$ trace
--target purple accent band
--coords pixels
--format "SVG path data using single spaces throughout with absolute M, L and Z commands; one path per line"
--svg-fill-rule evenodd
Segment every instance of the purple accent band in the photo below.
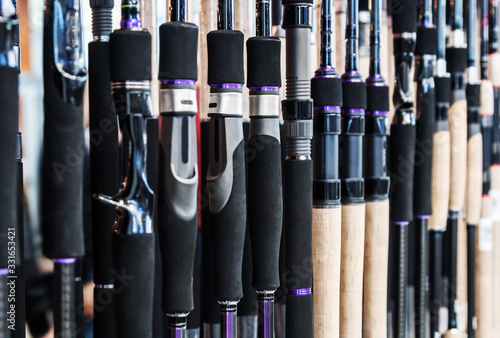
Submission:
M 231 338 L 236 338 L 235 328 L 235 321 L 236 317 L 235 312 L 227 312 L 225 313 L 224 314 L 224 319 L 225 325 L 222 329 L 225 331 L 225 335 L 223 335 L 224 337 Z
M 388 115 L 388 111 L 382 111 L 378 110 L 368 111 L 368 110 L 364 112 L 368 115 Z
M 368 77 L 366 81 L 368 86 L 385 87 L 387 87 L 387 84 L 385 84 L 385 81 L 381 74 L 378 74 Z
M 261 86 L 259 87 L 250 87 L 249 90 L 252 91 L 279 91 L 279 87 L 275 86 Z
M 358 82 L 363 82 L 363 77 L 362 79 L 361 74 L 356 71 L 352 71 L 354 72 L 348 72 L 343 74 L 342 77 L 342 81 L 347 82 L 357 83 Z
M 264 334 L 263 338 L 273 338 L 273 335 L 272 335 L 274 328 L 272 325 L 273 324 L 272 315 L 273 308 L 274 302 L 270 300 L 264 300 L 263 303 L 263 318 Z
M 173 84 L 176 85 L 195 85 L 196 81 L 195 80 L 181 79 L 166 79 L 161 81 L 162 84 L 169 85 Z
M 426 220 L 430 218 L 430 215 L 416 215 L 416 218 Z
M 170 330 L 170 337 L 173 338 L 185 338 L 185 332 L 184 328 L 178 327 L 175 328 Z
M 350 109 L 342 109 L 342 113 L 349 114 L 364 114 L 365 112 L 365 110 L 363 109 L 358 109 L 352 108 Z
M 136 19 L 130 19 L 126 20 L 122 20 L 120 24 L 121 28 L 124 29 L 141 28 L 142 26 L 142 24 L 140 20 Z
M 243 85 L 238 83 L 224 83 L 220 84 L 214 84 L 210 85 L 211 88 L 216 89 L 241 89 Z
M 9 273 L 9 269 L 7 268 L 5 269 L 0 269 L 0 275 L 8 275 Z
M 59 259 L 53 259 L 54 264 L 55 263 L 64 264 L 71 264 L 76 262 L 76 258 L 63 258 Z
M 311 293 L 311 288 L 304 288 L 302 289 L 288 289 L 288 294 L 290 295 L 301 296 L 306 295 L 310 295 Z
M 340 110 L 340 107 L 338 106 L 318 106 L 313 108 L 315 109 L 313 110 L 323 110 L 327 111 Z
M 409 222 L 395 222 L 396 225 L 403 226 L 408 226 L 409 224 Z

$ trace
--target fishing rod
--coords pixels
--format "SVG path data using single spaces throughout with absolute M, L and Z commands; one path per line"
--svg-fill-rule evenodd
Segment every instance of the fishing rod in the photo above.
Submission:
M 93 41 L 89 43 L 89 63 L 88 67 L 89 79 L 89 126 L 91 133 L 97 133 L 102 137 L 101 142 L 90 142 L 90 181 L 92 194 L 102 193 L 112 195 L 119 189 L 119 175 L 118 124 L 112 98 L 109 57 L 109 36 L 112 30 L 112 9 L 114 5 L 114 0 L 101 1 L 91 0 L 90 5 L 92 9 L 93 29 Z M 112 251 L 111 243 L 112 239 L 112 227 L 116 214 L 114 210 L 101 203 L 96 199 L 92 199 L 91 203 L 93 268 L 94 280 L 94 307 L 93 330 L 94 337 L 116 337 L 114 294 Z M 110 300 L 103 303 L 103 299 Z
M 366 80 L 367 85 L 366 90 L 367 102 L 365 119 L 364 156 L 363 160 L 364 168 L 366 211 L 366 218 L 364 248 L 364 280 L 363 285 L 364 299 L 363 303 L 364 337 L 387 337 L 387 322 L 385 314 L 387 310 L 387 289 L 389 238 L 389 201 L 388 197 L 390 181 L 386 171 L 386 146 L 389 133 L 388 123 L 389 101 L 389 89 L 382 74 L 381 48 L 382 44 L 382 0 L 372 0 L 369 5 L 370 9 L 370 61 L 369 76 Z
M 0 143 L 2 147 L 0 174 L 2 187 L 0 194 L 2 201 L 0 208 L 0 214 L 2 218 L 2 224 L 0 230 L 0 306 L 1 310 L 0 321 L 0 335 L 4 337 L 10 337 L 11 330 L 8 326 L 12 325 L 9 320 L 13 315 L 15 325 L 16 313 L 23 311 L 24 307 L 15 308 L 11 311 L 11 304 L 16 306 L 9 301 L 11 288 L 15 288 L 16 279 L 16 255 L 20 254 L 16 249 L 15 230 L 17 226 L 17 173 L 16 152 L 18 125 L 18 97 L 19 77 L 18 65 L 14 48 L 15 31 L 18 24 L 15 5 L 11 0 L 0 2 L 0 100 L 2 100 L 2 112 L 3 120 L 0 127 Z
M 412 1 L 401 1 L 401 12 L 393 14 L 394 53 L 395 57 L 396 83 L 393 96 L 395 112 L 391 126 L 389 142 L 389 168 L 391 175 L 390 198 L 391 203 L 390 216 L 395 226 L 395 235 L 398 242 L 396 245 L 397 267 L 393 277 L 396 285 L 396 304 L 394 326 L 394 337 L 406 337 L 407 333 L 406 316 L 407 301 L 406 290 L 408 282 L 408 227 L 413 218 L 413 193 L 414 171 L 413 165 L 415 156 L 416 126 L 411 91 L 411 82 L 410 73 L 416 42 L 417 16 L 417 8 Z
M 349 0 L 347 4 L 347 14 L 345 35 L 346 39 L 345 72 L 342 76 L 342 99 L 341 122 L 340 147 L 341 209 L 342 217 L 341 246 L 340 307 L 340 337 L 352 335 L 362 336 L 362 314 L 363 274 L 362 270 L 364 255 L 365 215 L 363 167 L 363 137 L 365 130 L 364 124 L 366 104 L 366 85 L 358 71 L 358 0 Z
M 83 191 L 82 187 L 83 175 L 83 160 L 82 147 L 84 143 L 83 124 L 83 93 L 87 77 L 84 60 L 80 2 L 51 0 L 46 2 L 44 33 L 44 108 L 45 112 L 43 145 L 41 193 L 44 197 L 41 204 L 43 243 L 43 254 L 54 261 L 54 330 L 56 336 L 67 337 L 75 337 L 80 334 L 77 329 L 75 305 L 76 301 L 75 266 L 76 260 L 84 256 L 83 227 Z
M 16 263 L 16 272 L 17 276 L 16 280 L 16 296 L 15 305 L 17 309 L 22 309 L 16 313 L 16 330 L 12 333 L 11 337 L 16 338 L 24 338 L 26 335 L 26 313 L 25 309 L 26 305 L 26 274 L 25 253 L 25 249 L 24 240 L 25 236 L 24 225 L 24 214 L 25 210 L 24 195 L 24 184 L 23 180 L 24 174 L 24 167 L 22 159 L 22 133 L 18 131 L 16 141 L 16 152 L 17 180 L 16 184 L 17 190 L 17 225 L 16 230 L 17 250 L 19 259 Z M 19 68 L 20 71 L 20 64 L 18 64 Z
M 286 33 L 286 99 L 282 101 L 286 146 L 286 156 L 283 166 L 284 178 L 285 262 L 287 296 L 286 301 L 286 337 L 313 337 L 313 329 L 312 269 L 305 266 L 311 266 L 312 260 L 312 176 L 311 141 L 313 134 L 313 104 L 310 94 L 311 83 L 310 76 L 311 61 L 310 56 L 310 45 L 312 22 L 312 0 L 283 0 L 283 27 Z
M 162 256 L 163 286 L 162 307 L 168 317 L 170 337 L 186 337 L 187 316 L 194 309 L 193 289 L 193 272 L 198 230 L 198 172 L 196 126 L 197 102 L 195 83 L 197 79 L 197 59 L 198 27 L 191 23 L 186 22 L 187 12 L 187 1 L 180 0 L 170 2 L 170 21 L 160 25 L 160 41 L 159 78 L 161 82 L 160 93 L 160 142 L 158 212 L 158 227 Z
M 417 261 L 416 294 L 416 333 L 418 337 L 426 337 L 428 330 L 427 322 L 428 302 L 429 295 L 428 290 L 429 246 L 429 218 L 432 213 L 432 189 L 433 141 L 436 124 L 436 98 L 434 77 L 434 64 L 436 59 L 437 45 L 437 29 L 433 23 L 433 15 L 432 0 L 425 0 L 421 2 L 420 17 L 420 22 L 417 28 L 417 41 L 415 49 L 415 64 L 416 70 L 414 79 L 416 83 L 416 144 L 414 166 L 414 188 L 413 203 L 414 223 L 417 231 L 418 241 L 416 257 Z
M 258 301 L 258 338 L 271 338 L 275 336 L 274 319 L 274 294 L 280 284 L 279 267 L 279 259 L 283 212 L 282 189 L 281 151 L 279 117 L 280 110 L 279 89 L 281 85 L 281 40 L 277 37 L 271 37 L 271 29 L 270 4 L 268 0 L 256 1 L 256 36 L 247 40 L 247 84 L 250 96 L 250 129 L 247 150 L 248 189 L 247 193 L 248 199 L 247 213 L 253 264 L 252 284 L 257 293 Z
M 210 102 L 208 115 L 210 119 L 209 144 L 209 161 L 206 179 L 209 197 L 209 223 L 214 263 L 214 295 L 220 305 L 221 323 L 221 337 L 226 338 L 237 337 L 237 305 L 242 296 L 242 263 L 246 224 L 245 162 L 242 120 L 242 87 L 244 82 L 243 61 L 243 32 L 233 30 L 233 9 L 231 0 L 219 0 L 218 6 L 217 30 L 210 32 L 207 36 L 208 58 L 208 83 L 210 87 Z
M 339 144 L 342 97 L 342 89 L 341 80 L 334 63 L 334 16 L 332 0 L 321 1 L 320 64 L 311 83 L 311 94 L 314 104 L 314 130 L 312 146 L 313 158 L 313 204 L 312 215 L 313 219 L 312 228 L 313 261 L 314 317 L 314 337 L 339 337 L 340 260 L 341 220 L 339 162 Z
M 142 26 L 140 18 L 140 3 L 135 0 L 122 0 L 122 11 L 121 28 L 110 34 L 109 46 L 110 50 L 110 72 L 115 110 L 118 115 L 122 135 L 123 167 L 123 181 L 117 194 L 112 197 L 102 194 L 97 196 L 100 201 L 115 208 L 117 214 L 112 236 L 113 262 L 114 271 L 124 273 L 128 276 L 136 276 L 132 279 L 115 278 L 115 288 L 119 290 L 115 295 L 116 334 L 120 337 L 152 337 L 153 300 L 155 256 L 154 247 L 155 195 L 151 189 L 146 170 L 146 164 L 154 154 L 148 154 L 148 133 L 146 120 L 153 116 L 150 90 L 151 72 L 151 35 Z

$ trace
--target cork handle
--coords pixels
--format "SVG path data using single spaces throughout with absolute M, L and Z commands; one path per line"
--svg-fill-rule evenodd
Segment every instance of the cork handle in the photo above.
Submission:
M 482 135 L 478 133 L 469 138 L 467 146 L 467 183 L 466 206 L 466 220 L 468 224 L 478 224 L 480 218 L 481 210 L 482 182 Z
M 492 282 L 494 286 L 498 286 L 500 282 L 500 259 L 497 258 L 500 257 L 500 222 L 498 218 L 498 213 L 500 213 L 500 207 L 496 202 L 492 209 L 492 216 L 496 213 L 495 217 L 493 217 L 493 251 L 492 256 L 496 258 L 493 261 L 493 280 Z M 491 186 L 490 195 L 495 194 L 495 198 L 498 200 L 500 192 L 500 166 L 492 166 L 490 169 Z M 494 307 L 493 318 L 499 318 L 500 312 L 500 289 L 497 287 L 493 287 L 493 301 Z M 500 323 L 495 319 L 493 330 L 500 329 Z
M 362 309 L 363 287 L 363 273 L 365 222 L 365 204 L 351 204 L 349 205 L 342 205 L 341 265 L 340 280 L 340 337 L 362 337 Z
M 467 105 L 466 100 L 459 100 L 452 104 L 449 110 L 450 149 L 450 168 L 454 168 L 450 172 L 450 186 L 449 209 L 454 210 L 462 210 L 465 199 L 466 180 L 467 158 Z
M 363 312 L 364 326 L 364 337 L 368 338 L 387 337 L 387 323 L 386 316 L 380 314 L 386 313 L 387 301 L 387 278 L 389 235 L 389 201 L 366 202 L 366 215 L 364 261 L 364 303 Z
M 450 133 L 447 131 L 438 131 L 434 135 L 432 174 L 431 192 L 432 196 L 432 213 L 429 219 L 429 229 L 437 231 L 444 231 L 446 228 L 448 209 L 450 178 Z
M 480 95 L 480 113 L 482 116 L 486 115 L 488 116 L 492 116 L 494 111 L 494 95 L 492 82 L 488 80 L 482 80 L 481 82 Z
M 339 329 L 339 316 L 340 266 L 341 244 L 341 208 L 313 208 L 313 268 L 314 312 L 314 337 L 319 338 L 334 338 L 338 337 Z
M 500 87 L 500 54 L 498 53 L 494 53 L 489 55 L 488 60 L 488 75 L 494 87 Z
M 447 338 L 463 338 L 465 337 L 464 333 L 455 328 L 454 328 L 445 332 L 444 336 L 442 337 Z
M 493 276 L 492 272 L 493 266 L 493 252 L 490 245 L 484 243 L 488 232 L 481 229 L 481 227 L 486 230 L 491 223 L 491 199 L 486 195 L 482 200 L 481 214 L 481 218 L 476 235 L 476 291 L 475 289 L 477 325 L 476 337 L 494 337 L 492 329 L 493 323 L 493 314 L 494 300 L 492 296 L 493 284 Z

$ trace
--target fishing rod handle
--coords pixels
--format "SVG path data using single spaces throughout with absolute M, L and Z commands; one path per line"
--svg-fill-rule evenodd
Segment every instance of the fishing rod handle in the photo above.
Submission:
M 492 83 L 494 87 L 499 88 L 500 86 L 500 53 L 492 53 L 494 54 L 489 54 L 488 59 L 488 76 Z
M 467 103 L 467 111 L 468 127 L 467 135 L 468 139 L 467 148 L 467 170 L 466 203 L 466 220 L 467 224 L 478 224 L 480 218 L 481 208 L 482 184 L 482 167 L 483 161 L 482 140 L 479 110 L 481 84 L 468 84 L 466 89 Z
M 117 337 L 122 337 L 129 338 L 136 337 L 152 337 L 153 298 L 154 270 L 154 234 L 125 234 L 113 233 L 112 238 L 113 255 L 114 269 L 118 275 L 115 276 L 115 284 L 116 323 Z
M 380 316 L 380 313 L 385 313 L 387 304 L 387 275 L 389 239 L 389 199 L 377 201 L 366 201 L 366 218 L 364 248 L 364 263 L 363 290 L 364 294 L 363 305 L 363 336 L 368 338 L 383 337 L 387 337 L 387 323 L 384 316 Z
M 454 169 L 450 171 L 450 193 L 449 208 L 452 210 L 459 210 L 463 207 L 463 203 L 465 199 L 466 176 L 467 162 L 467 105 L 465 97 L 464 98 L 461 94 L 460 99 L 451 104 L 449 111 L 450 150 L 450 167 Z
M 247 86 L 250 91 L 250 129 L 247 149 L 248 189 L 247 193 L 248 199 L 247 211 L 249 232 L 252 245 L 252 258 L 253 264 L 252 285 L 257 291 L 275 290 L 280 286 L 279 269 L 279 256 L 283 217 L 282 180 L 282 167 L 279 122 L 280 103 L 279 98 L 279 88 L 281 84 L 280 64 L 281 60 L 281 41 L 274 37 L 254 37 L 247 40 Z
M 243 32 L 228 30 L 211 31 L 207 36 L 208 54 L 208 83 L 212 86 L 210 95 L 209 114 L 210 119 L 209 152 L 209 164 L 206 176 L 209 196 L 209 204 L 211 235 L 214 258 L 215 273 L 214 290 L 217 301 L 239 301 L 242 297 L 242 263 L 246 224 L 245 160 L 242 121 L 242 102 L 241 85 L 244 81 L 243 68 Z M 223 88 L 226 83 L 228 88 Z
M 114 0 L 90 0 L 90 5 L 92 9 L 92 33 L 95 41 L 108 41 L 110 35 L 112 31 L 112 12 L 114 5 Z
M 467 224 L 467 333 L 469 338 L 475 338 L 475 326 L 476 316 L 475 305 L 476 301 L 475 297 L 476 285 L 475 264 L 476 258 L 475 259 L 476 249 L 476 237 L 477 225 L 471 225 Z
M 194 309 L 193 288 L 193 274 L 198 228 L 198 173 L 196 123 L 197 103 L 195 83 L 197 76 L 197 61 L 198 27 L 193 24 L 181 22 L 168 22 L 160 25 L 160 44 L 159 77 L 161 82 L 160 93 L 160 141 L 159 162 L 158 229 L 162 259 L 163 282 L 162 307 L 167 314 L 185 314 Z
M 78 330 L 76 316 L 76 291 L 77 293 L 75 282 L 75 264 L 74 260 L 71 262 L 55 262 L 54 267 L 54 334 L 62 337 L 77 338 Z
M 2 188 L 0 192 L 0 197 L 2 202 L 0 205 L 0 215 L 2 218 L 2 224 L 0 232 L 0 241 L 2 249 L 0 253 L 0 268 L 5 270 L 8 266 L 8 228 L 15 228 L 17 223 L 17 205 L 16 201 L 17 197 L 17 165 L 16 161 L 17 149 L 18 117 L 18 72 L 17 68 L 5 67 L 0 67 L 0 102 L 2 102 L 2 112 L 3 120 L 0 126 L 0 143 L 2 146 L 0 165 L 0 185 Z
M 428 224 L 430 230 L 439 231 L 444 231 L 446 228 L 448 212 L 449 191 L 450 183 L 450 134 L 448 130 L 441 130 L 434 133 L 433 146 L 433 152 L 432 183 L 431 188 L 432 194 L 432 213 L 430 216 Z

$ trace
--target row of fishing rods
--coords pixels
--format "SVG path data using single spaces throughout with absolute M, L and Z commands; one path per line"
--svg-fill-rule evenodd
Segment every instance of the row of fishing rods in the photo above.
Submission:
M 89 77 L 90 131 L 101 131 L 102 142 L 91 142 L 90 157 L 94 274 L 94 337 L 157 337 L 162 330 L 162 312 L 167 315 L 170 336 L 245 336 L 237 310 L 243 295 L 242 269 L 247 223 L 252 253 L 252 284 L 258 298 L 258 337 L 279 336 L 274 300 L 280 283 L 286 294 L 286 334 L 291 337 L 387 336 L 387 296 L 388 284 L 393 336 L 408 337 L 408 267 L 416 263 L 416 331 L 420 337 L 440 335 L 438 325 L 444 278 L 448 287 L 448 335 L 456 334 L 458 232 L 464 207 L 467 224 L 467 328 L 469 337 L 488 329 L 486 304 L 491 297 L 493 265 L 490 204 L 498 189 L 498 70 L 494 68 L 498 52 L 498 1 L 481 1 L 481 68 L 475 68 L 475 0 L 469 0 L 467 33 L 463 26 L 463 1 L 451 2 L 451 32 L 446 46 L 446 1 L 423 0 L 420 4 L 404 0 L 392 14 L 396 82 L 393 96 L 394 118 L 389 128 L 389 87 L 382 75 L 381 44 L 382 0 L 370 1 L 370 75 L 365 81 L 358 70 L 359 1 L 347 1 L 345 73 L 341 76 L 334 66 L 333 10 L 331 1 L 321 2 L 320 64 L 311 81 L 311 55 L 312 1 L 283 1 L 283 27 L 286 33 L 286 100 L 279 102 L 281 40 L 271 36 L 270 2 L 256 2 L 256 36 L 247 40 L 247 85 L 250 95 L 248 141 L 243 129 L 244 36 L 234 28 L 233 2 L 218 1 L 217 29 L 207 34 L 209 99 L 208 120 L 201 121 L 202 165 L 198 173 L 196 118 L 198 110 L 196 93 L 198 28 L 186 20 L 187 2 L 171 1 L 170 20 L 159 28 L 160 117 L 154 117 L 151 95 L 151 34 L 142 27 L 139 0 L 122 1 L 120 29 L 112 31 L 111 13 L 115 2 L 91 0 L 94 41 L 89 44 L 89 70 L 85 71 L 80 2 L 52 0 L 46 3 L 44 33 L 44 104 L 45 114 L 42 171 L 42 226 L 44 255 L 54 260 L 54 324 L 56 337 L 83 337 L 83 315 L 77 309 L 82 301 L 81 259 L 83 255 L 83 155 L 77 156 L 84 143 L 83 91 Z M 14 3 L 1 1 L 2 39 L 1 92 L 12 117 L 5 126 L 5 175 L 5 226 L 2 243 L 16 224 L 21 170 L 17 121 L 16 17 Z M 220 318 L 200 329 L 200 320 L 188 320 L 194 307 L 193 282 L 199 256 L 197 240 L 199 217 L 202 221 L 203 267 L 214 280 L 201 282 L 219 303 Z M 409 265 L 410 223 L 417 229 L 417 261 Z M 2 286 L 7 285 L 12 257 L 2 245 Z M 209 196 L 209 205 L 198 214 L 198 177 Z M 417 96 L 413 103 L 411 69 L 415 55 Z M 13 333 L 1 325 L 5 338 Z M 285 121 L 280 130 L 280 110 Z M 280 274 L 280 255 L 285 264 Z

